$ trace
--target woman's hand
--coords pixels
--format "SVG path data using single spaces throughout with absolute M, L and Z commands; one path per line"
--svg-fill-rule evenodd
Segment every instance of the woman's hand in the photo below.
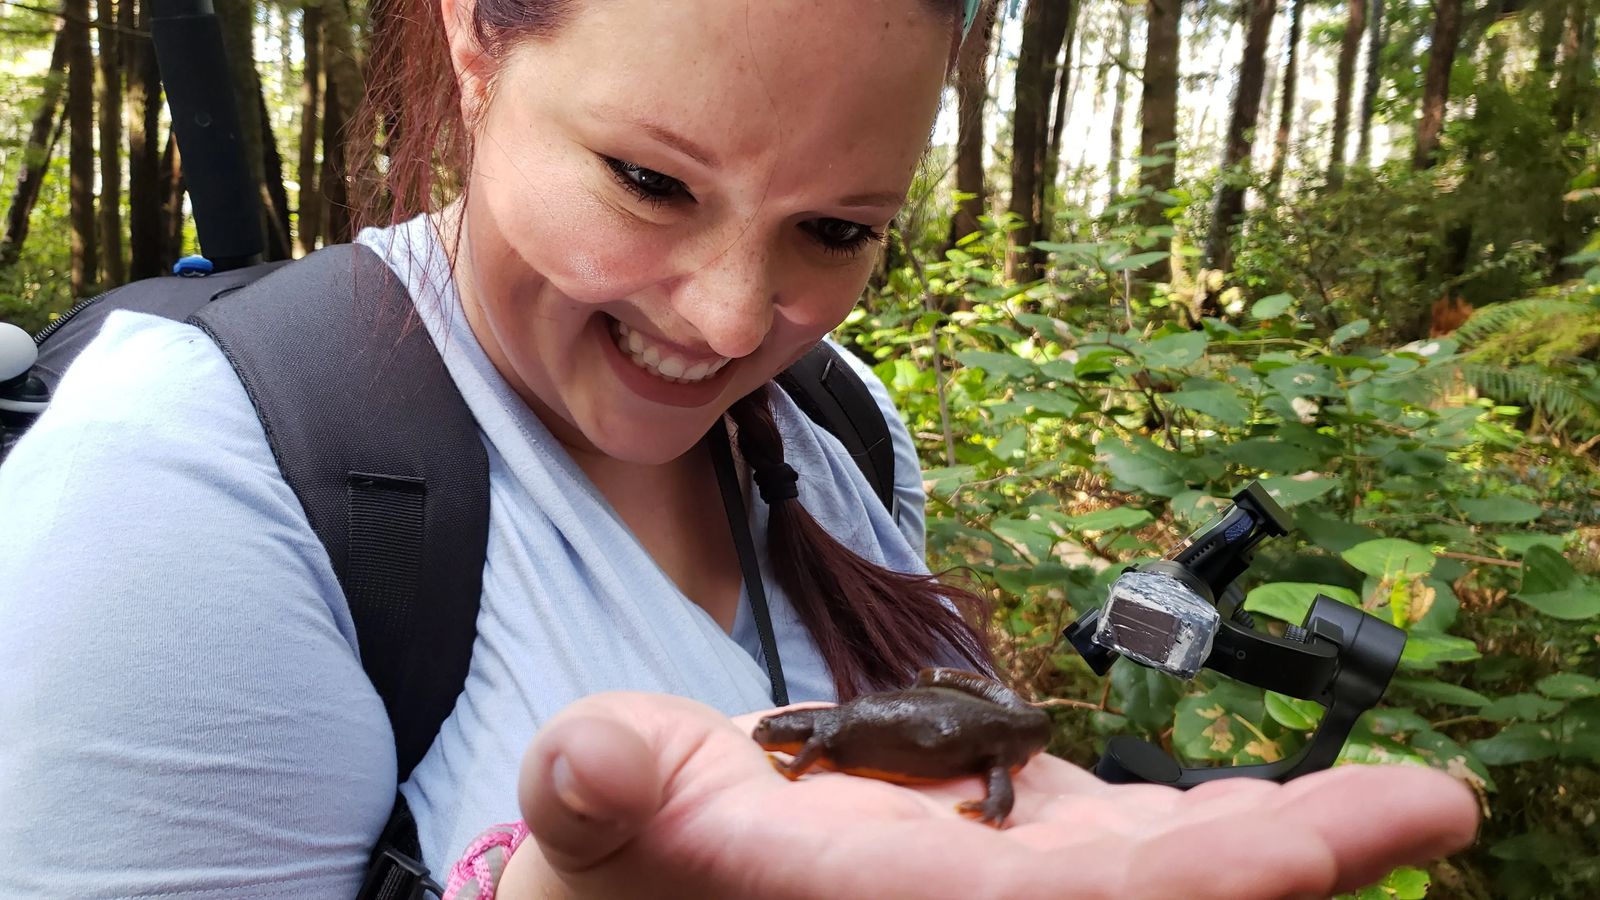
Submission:
M 821 771 L 792 783 L 776 772 L 748 734 L 760 713 L 732 721 L 694 701 L 661 695 L 613 693 L 584 698 L 551 721 L 530 746 L 521 773 L 520 803 L 534 839 L 516 851 L 499 894 L 507 900 L 546 896 L 816 898 L 912 896 L 947 897 L 1267 898 L 1328 895 L 1375 881 L 1393 866 L 1440 857 L 1470 844 L 1477 824 L 1476 802 L 1470 791 L 1442 773 L 1424 768 L 1348 766 L 1279 785 L 1244 779 L 1224 780 L 1185 792 L 1157 786 L 1110 786 L 1054 756 L 1039 755 L 1015 777 L 1016 805 L 1004 831 L 966 821 L 954 809 L 959 801 L 982 798 L 984 788 L 975 777 L 923 789 Z

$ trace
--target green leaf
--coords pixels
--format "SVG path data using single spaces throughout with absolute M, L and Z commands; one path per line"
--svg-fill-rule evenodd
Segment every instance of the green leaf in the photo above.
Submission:
M 1177 369 L 1195 362 L 1203 356 L 1207 346 L 1207 339 L 1205 333 L 1190 331 L 1167 335 L 1138 347 L 1137 355 L 1147 367 L 1161 369 Z
M 1566 537 L 1562 535 L 1535 533 L 1506 533 L 1494 535 L 1494 540 L 1496 544 L 1514 555 L 1523 556 L 1534 546 L 1544 546 L 1560 554 L 1566 542 Z
M 1480 710 L 1479 715 L 1492 721 L 1505 721 L 1514 720 L 1533 721 L 1545 718 L 1561 711 L 1565 707 L 1562 703 L 1529 693 L 1521 693 L 1496 699 Z
M 1558 550 L 1542 545 L 1535 545 L 1526 552 L 1523 559 L 1523 577 L 1520 592 L 1524 594 L 1544 594 L 1561 592 L 1573 587 L 1578 578 L 1576 571 Z
M 1397 900 L 1423 900 L 1427 895 L 1431 880 L 1426 871 L 1414 867 L 1404 866 L 1391 872 L 1382 882 L 1381 887 Z
M 1347 341 L 1367 334 L 1370 329 L 1369 319 L 1361 318 L 1345 324 L 1336 329 L 1328 340 L 1329 347 L 1336 348 Z
M 1012 354 L 981 351 L 960 351 L 955 354 L 956 359 L 964 366 L 980 369 L 993 376 L 1021 379 L 1032 375 L 1037 371 L 1034 363 Z
M 1025 426 L 1019 425 L 1008 430 L 1001 437 L 992 451 L 995 457 L 1002 461 L 1008 461 L 1019 455 L 1026 447 L 1028 435 L 1028 430 Z
M 1538 594 L 1521 593 L 1517 596 L 1520 601 L 1550 617 L 1570 621 L 1581 621 L 1600 615 L 1600 590 L 1592 586 L 1578 587 L 1560 591 Z
M 1265 381 L 1284 398 L 1311 397 L 1315 396 L 1339 398 L 1342 394 L 1331 370 L 1324 366 L 1305 363 L 1274 369 L 1265 375 Z
M 1152 669 L 1136 665 L 1123 664 L 1113 667 L 1110 677 L 1114 694 L 1128 720 L 1149 732 L 1156 732 L 1172 724 L 1175 706 L 1182 693 L 1182 684 L 1178 680 Z
M 1574 858 L 1575 847 L 1563 838 L 1547 832 L 1534 831 L 1514 836 L 1497 842 L 1489 850 L 1490 855 L 1501 860 L 1535 862 L 1552 869 L 1566 865 Z
M 1129 269 L 1139 269 L 1152 264 L 1166 260 L 1170 254 L 1165 251 L 1150 251 L 1129 256 L 1114 260 L 1105 264 L 1104 268 L 1110 272 L 1119 272 Z
M 1036 519 L 1000 519 L 991 523 L 989 527 L 994 534 L 1010 542 L 1014 545 L 1020 545 L 1036 561 L 1044 559 L 1049 553 L 1057 539 L 1049 524 Z
M 1071 530 L 1078 532 L 1102 532 L 1112 530 L 1127 530 L 1140 527 L 1153 521 L 1153 516 L 1147 510 L 1130 507 L 1116 507 L 1070 516 L 1065 520 Z
M 1355 593 L 1346 588 L 1323 584 L 1287 582 L 1263 584 L 1253 589 L 1247 594 L 1245 605 L 1246 611 L 1262 613 L 1290 624 L 1300 625 L 1318 593 L 1352 606 L 1359 606 L 1359 599 Z
M 1308 477 L 1294 475 L 1270 477 L 1259 479 L 1263 487 L 1274 500 L 1283 506 L 1290 507 L 1314 501 L 1340 485 L 1339 479 L 1318 476 Z
M 1367 526 L 1351 523 L 1341 519 L 1319 515 L 1311 510 L 1296 513 L 1295 525 L 1307 538 L 1320 547 L 1333 553 L 1338 553 L 1364 542 L 1382 537 L 1379 532 Z
M 1457 502 L 1470 521 L 1483 524 L 1531 522 L 1539 518 L 1544 510 L 1536 504 L 1515 498 L 1504 497 L 1493 499 L 1462 499 Z
M 1283 315 L 1295 302 L 1291 295 L 1280 293 L 1263 298 L 1257 301 L 1252 305 L 1250 313 L 1252 317 L 1258 320 L 1268 320 Z
M 1114 434 L 1107 434 L 1096 447 L 1097 453 L 1105 458 L 1106 466 L 1118 480 L 1145 494 L 1169 498 L 1186 489 L 1186 479 L 1180 472 L 1181 458 L 1145 440 L 1134 440 L 1126 444 Z
M 1413 542 L 1390 538 L 1383 538 L 1356 545 L 1340 554 L 1343 559 L 1359 571 L 1377 578 L 1404 578 L 1424 575 L 1431 571 L 1436 562 L 1436 557 L 1429 549 Z
M 1438 702 L 1473 708 L 1484 707 L 1490 703 L 1489 698 L 1466 687 L 1438 680 L 1406 679 L 1395 679 L 1391 684 L 1411 695 Z
M 1257 738 L 1244 723 L 1257 724 L 1265 711 L 1258 692 L 1251 698 L 1248 687 L 1225 681 L 1206 693 L 1184 698 L 1178 702 L 1174 724 L 1173 744 L 1189 760 L 1231 761 Z
M 1039 412 L 1066 418 L 1073 418 L 1082 408 L 1081 404 L 1063 392 L 1046 390 L 1022 392 L 1014 396 L 1014 401 L 1034 409 Z
M 1401 665 L 1410 668 L 1431 668 L 1443 663 L 1469 661 L 1480 658 L 1481 654 L 1472 640 L 1445 634 L 1422 632 L 1411 632 L 1408 637 L 1401 659 Z
M 1269 691 L 1265 693 L 1264 702 L 1267 714 L 1285 727 L 1297 731 L 1308 732 L 1315 728 L 1324 711 L 1320 705 L 1312 701 L 1299 699 Z
M 1556 699 L 1582 699 L 1600 696 L 1600 680 L 1575 673 L 1558 673 L 1546 677 L 1537 682 L 1536 687 L 1545 696 Z
M 1167 394 L 1162 398 L 1169 404 L 1211 417 L 1226 425 L 1237 427 L 1244 426 L 1250 413 L 1249 407 L 1237 390 L 1223 384 L 1205 379 L 1191 378 L 1185 382 L 1181 390 Z
M 1503 765 L 1534 761 L 1554 756 L 1559 752 L 1550 727 L 1544 724 L 1520 723 L 1508 726 L 1499 733 L 1489 738 L 1470 742 L 1469 749 L 1488 765 Z
M 1600 586 L 1590 579 L 1580 576 L 1567 560 L 1556 550 L 1542 544 L 1530 547 L 1523 559 L 1523 578 L 1518 600 L 1553 618 L 1577 621 L 1600 615 Z
M 1223 448 L 1219 453 L 1225 461 L 1253 470 L 1286 473 L 1297 473 L 1317 467 L 1326 461 L 1322 456 L 1307 448 L 1265 436 L 1259 436 L 1246 439 Z

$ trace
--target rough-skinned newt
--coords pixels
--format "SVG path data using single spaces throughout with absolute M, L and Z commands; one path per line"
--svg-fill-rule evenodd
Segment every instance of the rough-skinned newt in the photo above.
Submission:
M 983 801 L 966 801 L 956 807 L 962 815 L 1001 827 L 1015 801 L 1010 777 L 1047 745 L 1050 729 L 1047 715 L 998 682 L 976 673 L 948 668 L 924 668 L 909 689 L 865 694 L 835 707 L 787 711 L 764 718 L 757 724 L 752 736 L 765 749 L 794 755 L 788 764 L 769 756 L 777 770 L 793 781 L 814 767 L 904 784 L 934 783 L 969 776 L 985 777 L 988 789 Z

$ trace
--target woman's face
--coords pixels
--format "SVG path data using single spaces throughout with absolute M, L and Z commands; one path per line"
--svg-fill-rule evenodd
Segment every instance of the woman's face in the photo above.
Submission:
M 445 17 L 466 107 L 480 104 L 474 161 L 464 214 L 456 279 L 474 332 L 503 376 L 572 452 L 648 464 L 671 461 L 692 446 L 733 402 L 775 376 L 842 321 L 865 285 L 882 233 L 903 203 L 936 111 L 953 35 L 924 0 L 595 0 L 577 5 L 554 38 L 529 41 L 490 64 L 477 55 L 463 7 L 445 0 Z

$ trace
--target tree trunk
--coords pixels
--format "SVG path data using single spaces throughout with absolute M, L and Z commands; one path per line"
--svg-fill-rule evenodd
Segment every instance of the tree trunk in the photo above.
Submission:
M 347 121 L 359 105 L 364 92 L 361 63 L 353 47 L 353 28 L 345 0 L 323 0 L 323 45 L 325 66 L 323 128 L 323 164 L 319 181 L 324 199 L 324 232 L 328 243 L 348 242 L 353 237 L 350 198 L 350 174 L 347 170 L 347 148 L 345 142 Z
M 1171 190 L 1175 183 L 1177 147 L 1176 136 L 1181 0 L 1147 0 L 1147 36 L 1140 115 L 1141 123 L 1139 189 L 1144 201 L 1140 208 L 1139 222 L 1154 228 L 1165 223 L 1165 204 L 1150 195 Z M 1166 281 L 1170 275 L 1170 261 L 1155 262 L 1138 274 L 1142 281 Z M 1154 247 L 1163 250 L 1170 249 L 1170 239 L 1161 239 Z
M 150 39 L 125 36 L 124 59 L 127 102 L 135 112 L 129 120 L 128 143 L 130 277 L 135 280 L 156 276 L 163 272 L 166 250 L 163 228 L 163 196 L 161 182 L 160 116 L 162 100 L 158 68 Z M 140 0 L 135 27 L 148 34 L 150 25 L 150 0 Z M 134 0 L 123 0 L 121 10 L 132 10 Z
M 1048 141 L 1050 104 L 1055 78 L 1052 63 L 1059 52 L 1066 28 L 1067 8 L 1064 0 L 1031 0 L 1026 7 L 1016 72 L 1011 176 L 1012 186 L 1010 210 L 1022 224 L 1009 235 L 1006 273 L 1009 278 L 1026 280 L 1033 277 L 1030 248 L 1040 229 L 1039 192 L 1043 174 L 1043 161 Z
M 996 18 L 997 0 L 985 0 L 979 11 L 971 33 L 959 51 L 957 63 L 958 128 L 956 152 L 956 191 L 972 197 L 957 202 L 945 246 L 952 247 L 962 238 L 980 230 L 979 216 L 987 211 L 988 200 L 984 182 L 985 112 L 988 96 L 987 61 Z
M 321 35 L 322 11 L 320 6 L 307 4 L 302 21 L 303 61 L 301 104 L 301 127 L 297 170 L 298 192 L 298 241 L 302 254 L 308 254 L 316 248 L 321 229 L 321 193 L 319 189 L 316 154 L 320 129 L 319 111 L 321 102 Z
M 88 0 L 64 0 L 63 7 L 68 44 L 67 50 L 68 80 L 67 115 L 69 134 L 70 210 L 72 258 L 71 263 L 70 286 L 75 297 L 88 296 L 96 286 L 99 267 L 94 200 L 95 165 L 94 128 L 94 63 L 89 37 L 89 17 Z
M 1384 0 L 1370 0 L 1367 25 L 1368 53 L 1359 126 L 1357 158 L 1359 166 L 1366 168 L 1371 166 L 1371 130 L 1375 112 L 1376 99 L 1381 85 L 1381 57 L 1384 46 L 1384 30 L 1383 26 Z
M 123 96 L 120 55 L 121 39 L 116 27 L 118 16 L 115 6 L 126 6 L 131 0 L 97 0 L 99 71 L 100 77 L 99 140 L 101 192 L 99 202 L 99 235 L 105 279 L 101 282 L 107 286 L 125 284 L 126 276 L 122 246 L 121 197 L 121 152 Z
M 1595 48 L 1593 23 L 1588 14 L 1584 0 L 1571 0 L 1566 24 L 1561 41 L 1561 69 L 1556 89 L 1554 116 L 1558 128 L 1564 132 L 1573 130 L 1578 121 L 1578 115 L 1584 104 L 1584 95 L 1589 92 L 1593 81 Z
M 214 0 L 224 42 L 239 124 L 239 147 L 244 157 L 244 167 L 254 193 L 260 197 L 261 233 L 265 239 L 263 257 L 267 259 L 283 258 L 276 236 L 275 216 L 266 194 L 265 142 L 267 133 L 263 116 L 260 79 L 255 67 L 253 32 L 256 4 L 255 0 Z
M 1065 120 L 1070 111 L 1069 96 L 1076 25 L 1081 7 L 1081 0 L 1062 0 L 1066 5 L 1059 42 L 1060 63 L 1055 67 L 1054 82 L 1055 103 L 1049 121 L 1048 137 L 1040 167 L 1040 177 L 1035 204 L 1039 225 L 1035 240 L 1050 240 L 1053 235 L 1053 198 L 1060 163 L 1062 138 Z M 1047 255 L 1042 251 L 1033 250 L 1030 262 L 1036 270 L 1043 268 Z
M 1242 218 L 1245 198 L 1241 173 L 1248 171 L 1265 69 L 1265 54 L 1277 0 L 1249 0 L 1246 38 L 1233 99 L 1220 176 L 1222 184 L 1216 194 L 1205 253 L 1207 269 L 1226 271 L 1231 263 L 1231 233 Z M 1220 311 L 1214 294 L 1209 294 L 1202 306 L 1201 313 L 1215 315 Z
M 1557 8 L 1553 0 L 1540 12 L 1541 21 L 1536 40 L 1535 71 L 1544 77 L 1540 84 L 1548 87 L 1550 76 L 1554 74 L 1557 51 L 1564 32 L 1565 10 Z
M 1347 0 L 1347 20 L 1337 65 L 1337 81 L 1331 141 L 1332 146 L 1327 178 L 1330 187 L 1338 188 L 1343 182 L 1351 96 L 1354 88 L 1354 74 L 1365 25 L 1366 0 Z
M 38 199 L 44 176 L 48 172 L 58 128 L 62 88 L 66 80 L 68 33 L 67 28 L 58 26 L 53 46 L 50 64 L 43 83 L 38 108 L 31 122 L 28 141 L 24 150 L 0 243 L 0 267 L 13 265 L 19 257 L 30 227 L 31 213 Z
M 1109 204 L 1114 205 L 1119 199 L 1121 175 L 1120 165 L 1124 142 L 1124 126 L 1128 64 L 1131 50 L 1132 7 L 1127 4 L 1119 4 L 1118 9 L 1120 24 L 1120 34 L 1116 61 L 1117 77 L 1115 82 L 1108 167 L 1109 193 Z
M 169 129 L 160 167 L 160 182 L 164 224 L 162 262 L 162 270 L 168 270 L 185 253 L 183 202 L 186 189 L 182 171 L 181 157 L 174 132 Z
M 323 220 L 327 244 L 351 241 L 351 212 L 349 206 L 349 183 L 346 176 L 346 147 L 343 137 L 346 119 L 342 97 L 343 89 L 331 78 L 325 83 L 323 125 L 323 162 L 320 174 L 321 193 L 324 201 Z M 341 4 L 343 0 L 330 0 L 330 6 Z
M 1449 92 L 1449 76 L 1458 44 L 1461 22 L 1462 0 L 1437 0 L 1435 25 L 1433 29 L 1413 156 L 1413 167 L 1419 170 L 1431 168 L 1435 161 Z
M 1269 184 L 1274 193 L 1281 182 L 1289 153 L 1298 78 L 1298 58 L 1305 0 L 1293 0 L 1294 4 L 1286 38 L 1287 52 L 1283 78 L 1283 86 L 1275 144 L 1273 162 L 1269 177 Z
M 264 94 L 258 81 L 257 101 L 262 133 L 262 149 L 264 177 L 261 193 L 262 206 L 266 214 L 266 244 L 264 257 L 265 261 L 286 260 L 293 258 L 290 234 L 290 210 L 283 178 L 283 167 Z

